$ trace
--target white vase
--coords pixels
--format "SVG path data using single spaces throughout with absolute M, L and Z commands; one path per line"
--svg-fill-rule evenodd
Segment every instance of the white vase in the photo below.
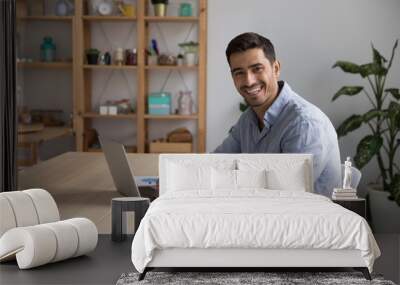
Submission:
M 198 65 L 197 64 L 197 53 L 185 53 L 184 55 L 184 59 L 185 65 L 190 66 Z
M 368 185 L 368 197 L 369 205 L 371 213 L 371 219 L 372 229 L 374 233 L 400 233 L 400 206 L 394 201 L 388 199 L 389 193 L 384 191 L 376 190 L 378 188 L 373 185 Z

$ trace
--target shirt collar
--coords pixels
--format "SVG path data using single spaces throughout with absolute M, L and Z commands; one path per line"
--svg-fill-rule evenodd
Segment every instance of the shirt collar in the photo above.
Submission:
M 275 122 L 280 114 L 287 103 L 288 102 L 291 91 L 290 87 L 287 83 L 283 81 L 279 81 L 278 84 L 280 88 L 280 91 L 277 97 L 270 107 L 269 107 L 265 113 L 264 117 L 264 121 L 265 127 L 270 128 Z

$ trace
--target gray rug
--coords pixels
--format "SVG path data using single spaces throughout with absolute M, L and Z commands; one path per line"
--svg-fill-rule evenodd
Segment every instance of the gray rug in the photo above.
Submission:
M 229 285 L 263 284 L 272 285 L 295 285 L 299 284 L 350 285 L 357 284 L 396 285 L 392 281 L 384 280 L 382 276 L 376 275 L 372 275 L 373 281 L 366 280 L 361 273 L 357 272 L 148 272 L 144 280 L 138 281 L 139 273 L 132 273 L 122 274 L 115 285 L 154 284 L 161 285 L 165 284 L 174 285 L 198 284 Z

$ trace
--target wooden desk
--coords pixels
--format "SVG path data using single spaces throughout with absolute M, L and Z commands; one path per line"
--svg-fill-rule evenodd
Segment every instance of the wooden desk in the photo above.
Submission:
M 66 136 L 74 134 L 71 128 L 63 127 L 45 127 L 43 130 L 35 132 L 25 133 L 18 133 L 18 138 L 17 142 L 18 142 L 17 146 L 20 147 L 29 149 L 31 152 L 31 159 L 21 160 L 17 162 L 21 166 L 30 166 L 36 164 L 39 160 L 39 147 L 42 142 L 48 141 L 57 138 Z
M 122 197 L 116 190 L 103 153 L 69 152 L 46 161 L 41 162 L 31 167 L 21 170 L 18 175 L 19 189 L 38 188 L 43 188 L 50 192 L 55 199 L 59 208 L 61 217 L 63 219 L 82 216 L 91 219 L 98 226 L 99 233 L 111 234 L 111 199 L 115 197 Z M 158 176 L 158 154 L 127 154 L 128 160 L 131 168 L 136 176 Z

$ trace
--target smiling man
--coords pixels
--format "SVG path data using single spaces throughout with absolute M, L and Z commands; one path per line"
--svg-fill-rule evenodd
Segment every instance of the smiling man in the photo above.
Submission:
M 269 40 L 255 33 L 244 33 L 231 40 L 226 50 L 226 55 L 235 87 L 249 106 L 232 128 L 229 135 L 215 151 L 217 153 L 309 153 L 313 154 L 314 192 L 330 197 L 334 187 L 339 187 L 341 178 L 340 156 L 336 131 L 327 116 L 318 108 L 301 97 L 292 90 L 287 82 L 279 81 L 280 69 L 280 63 L 275 57 L 274 47 Z

